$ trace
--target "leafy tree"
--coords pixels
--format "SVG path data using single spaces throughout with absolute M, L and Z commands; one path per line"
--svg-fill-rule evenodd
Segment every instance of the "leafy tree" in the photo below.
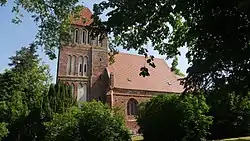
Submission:
M 62 83 L 54 85 L 50 85 L 57 90 L 48 93 L 48 89 L 51 82 L 51 77 L 49 74 L 48 66 L 43 64 L 40 59 L 36 53 L 36 47 L 33 43 L 28 47 L 24 47 L 17 51 L 16 56 L 10 57 L 11 63 L 9 64 L 11 68 L 0 75 L 0 118 L 1 126 L 3 131 L 0 137 L 4 140 L 25 140 L 29 141 L 38 140 L 36 141 L 43 140 L 45 133 L 45 127 L 43 124 L 44 121 L 51 119 L 53 114 L 63 112 L 74 104 L 70 90 L 71 90 L 68 86 L 64 86 Z M 55 108 L 52 102 L 59 103 L 59 107 Z M 8 130 L 8 136 L 5 135 Z M 7 130 L 4 130 L 6 126 Z M 57 101 L 52 101 L 55 99 Z
M 136 49 L 142 54 L 147 54 L 147 50 L 143 47 L 148 41 L 152 41 L 152 47 L 162 55 L 166 55 L 171 58 L 179 54 L 178 48 L 187 45 L 188 49 L 187 57 L 191 66 L 187 71 L 188 75 L 184 82 L 186 88 L 191 90 L 198 89 L 216 89 L 222 87 L 226 84 L 229 85 L 228 89 L 235 92 L 247 95 L 249 90 L 250 75 L 249 70 L 249 54 L 250 49 L 249 44 L 250 31 L 249 33 L 250 2 L 243 0 L 233 0 L 225 1 L 221 0 L 197 1 L 193 0 L 189 1 L 178 0 L 174 1 L 156 0 L 132 1 L 126 0 L 122 1 L 118 0 L 108 0 L 94 6 L 95 16 L 96 21 L 95 25 L 99 26 L 109 33 L 113 33 L 116 46 L 122 46 L 126 49 Z M 98 19 L 98 15 L 102 14 L 106 9 L 110 9 L 107 14 L 109 18 L 107 21 L 101 22 Z
M 250 110 L 250 95 L 243 97 L 239 94 L 233 93 L 225 93 L 225 90 L 219 90 L 221 91 L 212 92 L 207 95 L 207 102 L 210 107 L 211 107 L 209 112 L 208 115 L 213 116 L 213 124 L 211 125 L 210 132 L 211 133 L 208 139 L 215 139 L 232 138 L 241 136 L 245 136 L 249 135 L 249 126 L 250 120 L 249 116 Z
M 63 113 L 67 111 L 71 106 L 75 106 L 76 104 L 76 102 L 73 96 L 72 92 L 72 88 L 69 86 L 60 81 L 56 84 L 51 84 L 50 87 L 49 92 L 44 96 L 43 101 L 43 107 L 44 113 L 47 118 L 52 118 L 54 113 Z
M 156 140 L 168 140 L 183 141 L 188 140 L 197 141 L 204 140 L 207 135 L 208 135 L 209 127 L 212 123 L 212 117 L 206 115 L 209 109 L 208 105 L 206 104 L 203 96 L 196 96 L 189 94 L 181 96 L 173 95 L 167 95 L 163 96 L 163 95 L 152 98 L 149 102 L 143 104 L 139 109 L 139 114 L 137 118 L 138 123 L 140 126 L 140 131 L 142 132 L 145 141 Z
M 179 57 L 175 56 L 172 62 L 171 67 L 171 71 L 175 73 L 177 75 L 182 77 L 185 76 L 180 70 L 180 69 L 177 68 L 178 64 L 178 58 Z
M 34 139 L 37 135 L 31 132 L 34 130 L 32 129 L 40 119 L 37 118 L 37 114 L 36 109 L 40 110 L 42 101 L 43 95 L 48 92 L 48 87 L 51 80 L 51 76 L 49 74 L 48 66 L 41 64 L 41 59 L 37 56 L 36 52 L 36 48 L 34 44 L 32 44 L 28 47 L 24 47 L 17 51 L 15 56 L 10 57 L 11 63 L 9 63 L 11 69 L 7 70 L 0 75 L 0 94 L 1 92 L 0 101 L 0 110 L 1 108 L 0 117 L 0 121 L 3 122 L 8 123 L 7 128 L 9 132 L 8 136 L 3 139 L 6 140 L 30 140 Z M 32 118 L 33 124 L 30 123 Z
M 12 21 L 12 23 L 19 24 L 22 22 L 23 13 L 20 11 L 24 10 L 28 12 L 31 16 L 31 17 L 38 26 L 38 32 L 36 36 L 35 44 L 40 46 L 44 48 L 47 55 L 52 59 L 56 58 L 55 50 L 60 46 L 60 41 L 69 41 L 70 37 L 69 38 L 70 24 L 72 16 L 73 14 L 75 18 L 79 18 L 78 13 L 82 6 L 75 5 L 80 1 L 78 0 L 55 0 L 57 1 L 51 0 L 12 0 L 14 1 L 6 0 L 0 0 L 0 7 L 5 5 L 8 2 L 13 2 L 13 6 L 12 11 L 15 16 Z M 83 21 L 84 23 L 84 18 Z
M 60 140 L 69 141 L 90 141 L 88 140 L 95 141 L 127 141 L 131 140 L 128 130 L 125 127 L 122 117 L 111 110 L 108 106 L 104 105 L 100 102 L 88 102 L 82 103 L 81 108 L 73 107 L 68 112 L 61 114 L 55 114 L 53 120 L 46 123 L 45 124 L 47 128 L 47 133 L 46 140 L 51 141 L 62 141 Z

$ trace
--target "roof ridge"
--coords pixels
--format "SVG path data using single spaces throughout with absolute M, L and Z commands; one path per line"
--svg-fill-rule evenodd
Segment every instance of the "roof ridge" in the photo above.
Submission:
M 145 56 L 138 54 L 127 53 L 123 52 L 119 52 L 118 54 L 131 55 L 140 57 L 144 57 L 145 59 Z M 165 59 L 157 57 L 154 56 L 154 59 L 161 60 L 165 61 Z

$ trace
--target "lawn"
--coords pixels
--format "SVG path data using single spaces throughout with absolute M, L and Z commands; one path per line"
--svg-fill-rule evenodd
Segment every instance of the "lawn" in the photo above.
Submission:
M 221 141 L 250 141 L 250 137 L 241 137 L 239 138 L 234 138 L 228 139 L 218 140 Z M 141 136 L 133 136 L 132 139 L 132 141 L 142 141 L 143 139 L 143 137 Z
M 132 139 L 132 141 L 142 141 L 143 139 L 143 137 L 141 136 L 133 136 Z
M 250 141 L 250 137 L 239 137 L 241 138 L 238 138 L 226 139 L 220 141 Z

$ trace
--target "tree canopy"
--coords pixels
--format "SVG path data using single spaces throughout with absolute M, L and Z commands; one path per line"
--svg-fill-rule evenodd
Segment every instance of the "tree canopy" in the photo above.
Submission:
M 206 104 L 205 99 L 202 95 L 197 96 L 197 95 L 188 94 L 183 96 L 173 95 L 169 95 L 159 96 L 152 98 L 149 102 L 140 104 L 139 113 L 137 120 L 140 127 L 140 131 L 142 132 L 145 141 L 158 140 L 165 140 L 186 141 L 184 140 L 200 141 L 205 139 L 209 132 L 209 127 L 212 123 L 212 117 L 205 115 L 208 113 L 209 109 L 208 105 Z
M 22 22 L 23 13 L 20 11 L 24 10 L 28 12 L 31 16 L 31 17 L 38 26 L 38 32 L 34 42 L 37 46 L 41 46 L 44 50 L 47 55 L 52 59 L 56 58 L 55 50 L 60 47 L 61 40 L 69 42 L 70 36 L 70 22 L 73 14 L 75 18 L 79 18 L 77 13 L 83 7 L 76 4 L 80 1 L 78 0 L 22 0 L 0 0 L 0 7 L 5 6 L 7 2 L 12 2 L 13 5 L 12 10 L 15 16 L 12 20 L 12 23 L 19 24 Z
M 167 55 L 168 58 L 172 58 L 180 53 L 178 49 L 186 45 L 188 49 L 187 57 L 191 66 L 187 70 L 188 75 L 184 81 L 186 89 L 217 89 L 223 87 L 227 87 L 233 91 L 240 91 L 246 95 L 249 90 L 249 82 L 250 77 L 249 70 L 249 31 L 250 3 L 245 0 L 232 0 L 226 1 L 222 0 L 186 1 L 178 0 L 174 1 L 156 0 L 140 0 L 132 1 L 126 0 L 122 1 L 118 0 L 107 0 L 93 6 L 95 13 L 93 26 L 98 26 L 98 28 L 113 35 L 114 39 L 113 45 L 117 46 L 121 46 L 125 49 L 137 49 L 139 54 L 143 54 L 149 56 L 146 48 L 143 47 L 148 41 L 152 42 L 152 47 L 162 55 Z M 37 0 L 31 1 L 26 1 L 14 0 L 13 11 L 17 17 L 12 21 L 15 23 L 20 23 L 22 15 L 19 9 L 24 9 L 30 13 L 34 21 L 38 23 L 39 31 L 36 37 L 35 43 L 45 48 L 45 52 L 49 55 L 51 59 L 55 58 L 55 49 L 60 46 L 60 41 L 69 39 L 70 20 L 70 16 L 82 7 L 75 5 L 79 0 L 41 1 Z M 102 13 L 109 8 L 108 16 L 108 20 L 101 22 L 98 16 Z M 149 57 L 149 64 L 154 68 L 153 58 Z M 2 7 L 9 1 L 5 0 L 1 0 L 0 3 Z M 148 76 L 147 68 L 140 69 L 145 72 L 145 76 Z
M 71 106 L 75 105 L 70 87 L 62 83 L 50 86 L 51 78 L 48 66 L 42 63 L 39 57 L 36 52 L 37 48 L 33 43 L 28 47 L 23 47 L 18 51 L 17 51 L 15 56 L 10 57 L 11 62 L 9 64 L 11 68 L 0 74 L 0 94 L 1 92 L 0 101 L 0 131 L 1 129 L 0 139 L 5 140 L 35 140 L 39 141 L 43 140 L 45 133 L 45 127 L 42 123 L 51 119 L 55 113 L 62 113 L 66 111 Z
M 152 47 L 162 55 L 166 55 L 169 59 L 181 53 L 177 49 L 186 45 L 188 48 L 187 58 L 191 66 L 187 70 L 188 75 L 184 81 L 187 90 L 204 89 L 217 89 L 223 87 L 227 87 L 233 91 L 239 91 L 242 93 L 247 94 L 249 90 L 250 75 L 249 70 L 249 49 L 250 51 L 249 42 L 249 23 L 250 13 L 249 2 L 244 0 L 231 0 L 227 1 L 221 0 L 188 1 L 178 0 L 174 1 L 156 0 L 140 0 L 132 1 L 126 0 L 122 1 L 118 0 L 108 0 L 95 5 L 94 9 L 96 17 L 104 12 L 104 10 L 110 9 L 107 15 L 109 20 L 102 22 L 97 22 L 96 25 L 101 25 L 105 31 L 113 34 L 116 41 L 115 46 L 121 46 L 126 49 L 136 49 L 141 54 L 147 54 L 147 50 L 143 46 L 150 41 L 152 42 Z

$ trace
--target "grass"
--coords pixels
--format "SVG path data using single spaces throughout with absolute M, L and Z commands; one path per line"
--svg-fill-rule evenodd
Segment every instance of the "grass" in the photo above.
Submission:
M 250 141 L 250 137 L 241 137 L 239 138 L 234 138 L 228 139 L 218 140 L 221 141 Z M 133 136 L 132 139 L 132 141 L 142 141 L 143 139 L 143 137 L 141 136 Z
M 141 136 L 133 136 L 132 139 L 132 141 L 142 141 L 143 139 L 143 137 Z
M 238 138 L 234 138 L 221 140 L 222 141 L 250 141 L 250 137 L 242 137 Z

